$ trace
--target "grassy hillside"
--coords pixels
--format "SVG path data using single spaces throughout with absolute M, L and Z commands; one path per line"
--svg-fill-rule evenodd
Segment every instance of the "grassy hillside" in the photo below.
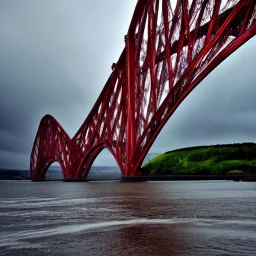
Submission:
M 148 175 L 148 174 L 155 175 L 176 175 L 181 174 L 186 175 L 191 174 L 195 175 L 196 174 L 204 175 L 211 174 L 211 175 L 243 173 L 256 173 L 256 143 L 244 143 L 242 144 L 231 144 L 223 145 L 205 146 L 186 148 L 170 151 L 159 155 L 150 160 L 148 163 L 144 164 L 141 170 L 143 174 Z

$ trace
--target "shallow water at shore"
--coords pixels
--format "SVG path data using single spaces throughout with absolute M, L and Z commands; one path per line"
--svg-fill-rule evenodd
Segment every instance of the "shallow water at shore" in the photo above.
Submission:
M 137 183 L 105 182 L 71 183 L 55 182 L 0 181 L 0 255 L 103 255 L 175 255 L 255 255 L 256 249 L 256 183 L 224 181 L 142 182 Z

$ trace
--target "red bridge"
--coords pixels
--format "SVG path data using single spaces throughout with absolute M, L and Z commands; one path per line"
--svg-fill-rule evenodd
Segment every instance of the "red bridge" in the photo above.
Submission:
M 85 121 L 72 139 L 68 135 L 59 123 L 51 115 L 46 115 L 41 120 L 32 150 L 30 166 L 32 180 L 43 180 L 48 167 L 56 161 L 60 164 L 65 178 L 85 179 L 95 159 L 105 147 L 112 153 L 124 177 L 139 175 L 139 169 L 148 151 L 163 127 L 179 105 L 194 88 L 218 65 L 226 58 L 248 40 L 256 34 L 256 0 L 250 0 L 138 0 L 125 41 L 125 47 L 117 63 L 113 64 L 111 74 L 96 102 Z

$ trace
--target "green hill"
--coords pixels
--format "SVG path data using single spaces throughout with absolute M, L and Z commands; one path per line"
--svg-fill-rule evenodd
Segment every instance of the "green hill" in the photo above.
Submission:
M 251 173 L 256 173 L 256 143 L 243 143 L 241 144 L 230 144 L 222 145 L 204 146 L 185 148 L 171 151 L 158 155 L 142 166 L 141 170 L 142 174 L 147 175 L 189 175 L 187 174 L 196 175 L 217 175 Z

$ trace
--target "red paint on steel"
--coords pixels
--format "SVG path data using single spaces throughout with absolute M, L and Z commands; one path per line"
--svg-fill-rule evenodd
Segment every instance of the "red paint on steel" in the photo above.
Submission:
M 32 180 L 43 180 L 48 167 L 55 161 L 59 162 L 65 178 L 86 178 L 92 164 L 102 149 L 107 148 L 114 157 L 124 177 L 139 175 L 138 170 L 149 149 L 163 127 L 175 110 L 192 90 L 218 65 L 234 51 L 256 34 L 256 0 L 177 0 L 176 4 L 169 0 L 138 0 L 125 41 L 126 45 L 117 63 L 112 66 L 113 71 L 91 111 L 79 130 L 72 139 L 67 134 L 58 122 L 52 116 L 47 115 L 41 120 L 32 150 L 30 167 Z

